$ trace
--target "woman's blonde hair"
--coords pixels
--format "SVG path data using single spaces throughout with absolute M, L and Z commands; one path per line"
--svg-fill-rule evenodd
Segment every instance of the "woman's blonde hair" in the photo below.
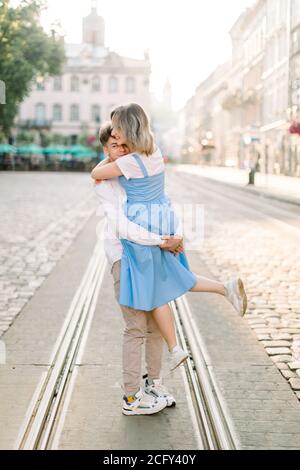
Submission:
M 155 149 L 153 135 L 150 128 L 149 118 L 141 106 L 133 103 L 123 106 L 119 106 L 111 112 L 112 127 L 121 131 L 124 135 L 129 149 L 148 156 L 154 153 Z

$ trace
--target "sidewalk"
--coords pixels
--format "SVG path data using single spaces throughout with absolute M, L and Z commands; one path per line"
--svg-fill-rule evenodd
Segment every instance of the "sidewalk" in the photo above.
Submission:
M 248 171 L 234 168 L 222 167 L 213 167 L 193 165 L 181 164 L 176 166 L 176 170 L 188 173 L 196 174 L 203 177 L 224 183 L 237 188 L 281 201 L 290 203 L 300 205 L 300 178 L 281 175 L 268 175 L 260 173 L 256 173 L 255 178 L 255 186 L 251 185 L 247 185 L 248 181 Z

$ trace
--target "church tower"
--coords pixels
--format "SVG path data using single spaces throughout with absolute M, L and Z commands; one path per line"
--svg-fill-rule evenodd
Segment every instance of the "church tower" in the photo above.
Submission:
M 100 46 L 104 47 L 105 43 L 105 28 L 104 19 L 98 15 L 97 10 L 97 0 L 91 0 L 91 11 L 89 15 L 83 18 L 82 27 L 82 42 L 88 44 L 95 46 Z

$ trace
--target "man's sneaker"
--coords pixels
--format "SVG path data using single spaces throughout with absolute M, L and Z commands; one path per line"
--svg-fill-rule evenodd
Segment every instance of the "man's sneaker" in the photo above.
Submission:
M 149 415 L 157 413 L 164 409 L 167 405 L 167 400 L 160 398 L 156 398 L 147 394 L 141 389 L 134 395 L 130 396 L 123 395 L 123 408 L 122 413 L 128 416 L 133 415 Z
M 161 379 L 153 379 L 151 384 L 150 382 L 149 384 L 148 376 L 147 374 L 143 376 L 144 381 L 143 388 L 143 389 L 146 393 L 155 397 L 156 398 L 162 398 L 166 400 L 167 402 L 167 407 L 172 407 L 176 406 L 176 401 L 175 399 L 162 384 L 162 383 Z
M 244 316 L 246 312 L 247 308 L 247 298 L 243 283 L 240 278 L 234 278 L 224 283 L 225 291 L 225 296 L 233 306 L 240 316 Z
M 188 353 L 187 353 L 178 346 L 175 346 L 171 352 L 169 352 L 169 367 L 170 371 L 173 371 L 189 357 Z

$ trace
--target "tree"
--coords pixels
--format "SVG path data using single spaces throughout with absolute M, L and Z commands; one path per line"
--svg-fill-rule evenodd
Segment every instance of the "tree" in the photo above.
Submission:
M 65 61 L 64 41 L 54 26 L 50 36 L 42 28 L 39 20 L 41 12 L 45 5 L 44 0 L 21 0 L 19 6 L 12 8 L 9 0 L 0 0 L 0 79 L 5 83 L 6 91 L 6 104 L 0 105 L 0 139 L 2 135 L 8 137 L 20 104 L 29 94 L 37 76 L 53 76 L 61 74 L 63 65 Z

